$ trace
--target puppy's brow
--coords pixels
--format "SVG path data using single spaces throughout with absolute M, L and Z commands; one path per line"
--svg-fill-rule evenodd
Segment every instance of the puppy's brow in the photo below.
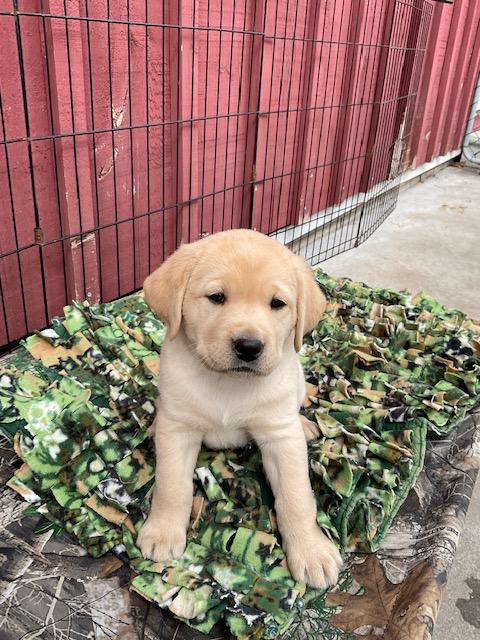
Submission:
M 292 292 L 291 287 L 288 286 L 282 283 L 280 284 L 276 283 L 278 284 L 274 284 L 273 289 L 273 297 L 278 297 L 283 299 L 286 298 L 288 299 L 291 296 Z
M 219 280 L 214 280 L 216 281 L 211 281 L 204 285 L 204 288 L 207 293 L 224 292 L 225 288 L 224 284 L 223 282 Z

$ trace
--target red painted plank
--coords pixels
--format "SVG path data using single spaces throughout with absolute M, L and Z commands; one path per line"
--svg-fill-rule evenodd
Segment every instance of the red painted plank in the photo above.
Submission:
M 131 173 L 129 184 L 130 189 L 131 213 L 134 217 L 141 216 L 133 223 L 134 269 L 134 288 L 140 288 L 145 278 L 151 270 L 150 257 L 150 235 L 151 223 L 150 216 L 141 215 L 150 211 L 148 189 L 149 185 L 148 174 L 148 164 L 149 128 L 144 125 L 148 122 L 147 65 L 147 35 L 145 26 L 132 26 L 127 27 L 127 73 L 130 90 L 128 94 L 128 106 L 125 118 L 125 126 L 136 127 L 129 130 L 129 145 L 131 153 L 131 161 L 130 165 Z M 133 22 L 147 22 L 147 3 L 128 3 L 128 19 Z
M 233 227 L 250 225 L 251 180 L 253 168 L 253 153 L 255 141 L 258 103 L 258 67 L 261 62 L 262 36 L 232 34 L 228 30 L 233 25 L 235 29 L 261 32 L 263 27 L 263 5 L 249 0 L 242 5 L 231 0 L 216 6 L 211 3 L 200 3 L 198 23 L 209 30 L 197 32 L 199 78 L 198 116 L 203 119 L 198 129 L 199 141 L 199 179 L 201 191 L 204 195 L 200 204 L 201 230 L 203 234 Z
M 315 80 L 318 75 L 318 67 L 320 63 L 318 42 L 320 29 L 324 26 L 325 13 L 320 10 L 320 6 L 316 3 L 310 3 L 307 9 L 306 22 L 307 26 L 306 35 L 309 41 L 306 45 L 303 56 L 304 67 L 302 76 L 302 85 L 300 91 L 299 107 L 301 111 L 297 114 L 298 128 L 296 126 L 296 146 L 294 151 L 292 187 L 289 191 L 290 196 L 288 204 L 289 223 L 295 223 L 306 214 L 305 205 L 301 198 L 305 183 L 311 173 L 308 166 L 307 143 L 307 135 L 310 131 L 310 126 L 312 119 L 312 101 L 317 89 Z
M 246 98 L 244 104 L 246 109 L 245 128 L 243 170 L 240 175 L 243 185 L 240 191 L 241 199 L 239 203 L 241 207 L 240 220 L 240 227 L 255 227 L 252 214 L 255 185 L 251 184 L 255 177 L 256 171 L 256 140 L 258 128 L 258 117 L 256 113 L 259 105 L 262 69 L 262 60 L 264 43 L 262 35 L 250 35 L 246 40 L 246 65 L 247 73 L 245 74 L 248 85 L 245 91 L 242 79 L 242 91 Z M 251 7 L 249 13 L 250 20 L 248 29 L 257 34 L 264 32 L 266 16 L 266 0 L 257 0 L 247 3 Z
M 294 189 L 298 187 L 295 181 L 299 173 L 295 173 L 295 163 L 300 166 L 302 153 L 295 148 L 300 137 L 297 132 L 302 125 L 304 133 L 307 128 L 306 109 L 310 106 L 305 103 L 314 83 L 307 78 L 314 78 L 314 58 L 318 45 L 314 43 L 303 45 L 302 41 L 304 34 L 310 31 L 312 38 L 316 37 L 314 24 L 309 27 L 309 16 L 315 21 L 319 20 L 304 2 L 299 10 L 290 3 L 284 3 L 284 15 L 280 16 L 280 24 L 277 30 L 279 36 L 285 35 L 289 39 L 276 41 L 276 47 L 281 54 L 281 67 L 279 52 L 275 57 L 275 73 L 278 79 L 272 88 L 273 108 L 279 114 L 272 114 L 268 119 L 271 132 L 267 137 L 268 154 L 271 159 L 267 170 L 268 190 L 263 193 L 265 204 L 261 204 L 266 222 L 266 230 L 272 231 L 287 225 L 292 214 L 289 203 L 299 196 L 293 196 Z M 324 6 L 317 6 L 317 13 L 320 17 L 324 12 Z M 268 193 L 270 198 L 264 198 Z
M 28 331 L 24 291 L 22 281 L 24 275 L 22 261 L 19 253 L 13 253 L 0 259 L 0 282 L 3 314 L 1 328 L 2 340 L 1 344 L 5 344 L 22 336 Z M 0 154 L 0 195 L 2 202 L 2 219 L 3 227 L 0 236 L 0 253 L 15 252 L 17 247 L 15 221 L 12 205 L 13 191 L 9 175 L 11 171 L 10 158 L 10 149 L 5 145 L 1 145 Z M 2 120 L 0 124 L 0 136 L 3 141 L 6 137 Z M 2 30 L 2 22 L 0 18 L 0 34 Z M 3 100 L 0 105 L 3 114 Z M 25 276 L 29 275 L 26 269 Z
M 430 93 L 434 84 L 433 67 L 438 61 L 437 43 L 440 26 L 442 22 L 444 5 L 435 3 L 432 17 L 430 23 L 429 31 L 424 59 L 422 67 L 415 105 L 411 131 L 410 142 L 406 156 L 407 165 L 417 166 L 417 157 L 421 149 L 423 142 L 423 129 L 429 103 Z
M 388 150 L 384 157 L 384 168 L 381 175 L 382 180 L 391 177 L 396 177 L 403 168 L 405 148 L 408 144 L 409 133 L 413 117 L 418 78 L 417 64 L 423 62 L 423 55 L 420 51 L 425 35 L 423 31 L 423 24 L 425 9 L 422 0 L 416 0 L 410 7 L 404 6 L 403 20 L 406 28 L 405 35 L 398 40 L 397 46 L 405 48 L 400 57 L 400 61 L 397 68 L 401 69 L 400 82 L 395 87 L 393 94 L 398 99 L 394 105 L 395 111 L 395 117 L 391 119 L 391 132 L 387 144 Z
M 175 120 L 181 121 L 174 129 L 174 141 L 177 151 L 177 201 L 179 205 L 177 209 L 177 224 L 179 231 L 178 237 L 184 242 L 194 241 L 200 238 L 200 209 L 198 200 L 199 190 L 198 161 L 198 122 L 196 121 L 198 108 L 198 59 L 195 53 L 195 33 L 193 29 L 176 29 L 176 37 L 171 38 L 170 51 L 170 71 L 172 75 L 171 85 L 178 87 L 172 94 L 172 111 Z M 187 25 L 195 25 L 198 20 L 196 6 L 189 2 L 172 0 L 169 6 L 169 18 L 172 24 Z
M 456 127 L 456 137 L 452 144 L 453 149 L 461 147 L 463 143 L 469 118 L 470 116 L 472 103 L 480 72 L 480 3 L 477 7 L 476 22 L 477 26 L 475 34 L 475 48 L 470 59 L 466 74 L 467 79 L 464 86 L 462 100 L 462 104 L 459 111 L 458 120 L 458 124 Z M 479 130 L 478 121 L 474 123 L 474 130 Z
M 410 28 L 409 39 L 411 43 L 412 51 L 407 53 L 406 60 L 411 68 L 404 68 L 404 87 L 403 92 L 409 96 L 404 104 L 400 104 L 397 110 L 397 122 L 404 123 L 405 130 L 402 142 L 402 163 L 401 170 L 408 168 L 410 151 L 412 146 L 413 132 L 418 117 L 420 122 L 420 113 L 423 114 L 425 102 L 420 100 L 421 82 L 426 62 L 428 40 L 432 21 L 433 7 L 428 7 L 428 12 L 421 0 L 416 0 Z
M 45 21 L 36 17 L 20 17 L 24 69 L 25 87 L 30 133 L 31 137 L 51 135 L 53 130 L 53 123 L 51 97 L 48 87 L 48 60 L 45 39 Z M 41 229 L 44 241 L 55 240 L 63 235 L 59 205 L 60 201 L 57 186 L 58 169 L 54 143 L 48 139 L 31 142 L 31 151 L 32 161 L 30 169 L 33 175 L 38 216 L 38 225 Z M 45 291 L 47 319 L 62 312 L 63 306 L 68 302 L 66 282 L 66 259 L 61 242 L 42 247 L 40 255 L 43 266 L 43 287 Z
M 24 335 L 28 329 L 22 283 L 22 265 L 19 254 L 13 254 L 0 259 L 0 279 L 2 306 L 5 312 L 5 320 L 2 316 L 1 333 L 2 345 Z M 8 139 L 8 132 L 12 129 L 11 138 L 24 134 L 24 129 L 12 130 L 19 122 L 19 110 L 17 110 L 15 119 L 11 120 L 9 116 L 12 111 L 12 101 L 20 97 L 21 90 L 18 84 L 18 70 L 12 62 L 16 59 L 15 42 L 15 26 L 13 17 L 0 16 L 0 37 L 5 46 L 4 55 L 0 57 L 0 78 L 1 82 L 0 101 L 0 140 Z M 2 232 L 0 236 L 0 253 L 14 252 L 19 245 L 13 208 L 15 207 L 13 183 L 10 178 L 13 166 L 17 161 L 20 144 L 2 145 L 0 149 L 0 196 L 2 204 Z M 24 172 L 24 166 L 29 167 L 27 162 L 22 167 L 18 168 L 16 174 L 19 178 Z M 27 203 L 26 211 L 27 223 L 30 203 Z
M 278 89 L 278 133 L 277 142 L 268 150 L 275 162 L 272 166 L 271 173 L 276 177 L 271 181 L 272 195 L 269 211 L 269 231 L 288 225 L 291 220 L 298 218 L 299 203 L 301 198 L 299 181 L 307 169 L 307 142 L 309 138 L 309 128 L 312 117 L 311 99 L 316 87 L 320 42 L 317 34 L 328 10 L 328 6 L 311 3 L 304 3 L 300 11 L 291 7 L 291 3 L 287 3 L 285 35 L 295 40 L 285 42 L 285 53 L 281 79 Z M 304 44 L 302 40 L 310 34 L 312 41 Z M 295 211 L 292 210 L 292 202 L 296 202 Z
M 451 117 L 453 95 L 452 94 L 456 66 L 460 52 L 464 52 L 465 41 L 463 36 L 464 32 L 465 22 L 467 15 L 468 5 L 466 1 L 454 3 L 453 12 L 446 48 L 446 53 L 439 85 L 439 95 L 441 99 L 437 101 L 434 112 L 430 139 L 427 151 L 427 157 L 431 159 L 439 155 L 442 144 L 445 126 L 450 126 L 450 123 L 446 123 L 447 113 L 448 111 Z
M 248 58 L 251 40 L 239 33 L 231 33 L 227 31 L 222 34 L 222 53 L 220 61 L 220 98 L 218 109 L 221 114 L 232 114 L 227 118 L 222 118 L 218 132 L 218 144 L 217 159 L 219 163 L 220 173 L 218 184 L 225 189 L 224 193 L 214 198 L 214 206 L 219 222 L 221 217 L 221 228 L 225 229 L 241 226 L 242 203 L 241 198 L 241 190 L 237 185 L 243 184 L 243 162 L 246 138 L 247 115 L 236 115 L 248 112 L 248 93 L 250 89 L 250 79 L 247 73 L 242 73 L 243 67 Z M 254 7 L 252 2 L 247 2 L 242 6 L 235 2 L 222 2 L 222 28 L 238 30 L 253 30 Z M 228 69 L 228 73 L 221 72 Z
M 367 0 L 363 11 L 357 11 L 358 25 L 351 21 L 349 41 L 356 42 L 355 49 L 359 50 L 356 60 L 347 63 L 344 73 L 346 84 L 341 102 L 343 106 L 341 110 L 343 125 L 337 128 L 334 148 L 340 150 L 330 168 L 330 188 L 326 190 L 328 199 L 324 200 L 327 206 L 342 202 L 350 197 L 350 204 L 361 203 L 364 197 L 360 188 L 363 169 L 368 157 L 368 132 L 376 109 L 375 96 L 378 73 L 384 47 L 374 46 L 382 43 L 382 35 L 387 7 L 386 3 L 379 7 Z M 337 218 L 333 230 L 329 235 L 326 249 L 333 255 L 334 247 L 344 247 L 348 235 L 347 230 L 358 226 L 359 210 L 354 208 L 350 211 L 344 208 L 344 215 Z M 326 217 L 327 223 L 332 214 Z M 349 52 L 350 58 L 355 54 Z M 321 207 L 315 207 L 316 212 Z
M 347 44 L 349 40 L 349 26 L 351 34 L 354 25 L 360 26 L 364 5 L 356 15 L 356 20 L 350 20 L 350 11 L 337 12 L 331 4 L 326 10 L 319 26 L 318 35 L 319 45 L 317 70 L 315 72 L 315 85 L 309 107 L 313 107 L 313 115 L 308 133 L 310 139 L 306 170 L 303 175 L 304 179 L 303 192 L 300 197 L 300 215 L 305 218 L 327 208 L 331 203 L 331 184 L 335 182 L 338 169 L 338 154 L 337 145 L 339 141 L 340 131 L 339 119 L 344 118 L 347 123 L 346 112 L 354 109 L 346 95 L 347 78 L 350 74 L 347 61 L 350 48 Z M 357 83 L 355 79 L 351 84 L 352 93 Z M 368 47 L 368 55 L 374 51 L 374 47 Z M 349 152 L 345 149 L 344 158 L 349 157 Z
M 92 229 L 96 222 L 92 190 L 91 159 L 91 135 L 71 136 L 72 131 L 85 131 L 89 129 L 84 70 L 84 56 L 80 21 L 73 20 L 51 19 L 46 22 L 45 33 L 49 62 L 49 81 L 51 89 L 53 119 L 55 132 L 62 135 L 56 142 L 56 146 L 61 215 L 63 223 L 63 230 L 66 235 L 80 234 L 66 243 L 68 255 L 67 277 L 68 295 L 70 299 L 89 299 L 96 302 L 100 297 L 96 238 L 94 233 L 83 234 L 84 230 Z M 63 3 L 59 0 L 49 0 L 46 9 L 51 14 L 63 14 Z M 69 10 L 75 15 L 75 7 L 73 2 Z
M 93 148 L 92 167 L 92 189 L 98 225 L 104 227 L 98 233 L 98 249 L 102 299 L 106 301 L 114 299 L 120 295 L 121 289 L 118 254 L 119 250 L 119 234 L 115 223 L 117 219 L 115 176 L 116 171 L 114 162 L 115 156 L 113 134 L 108 130 L 112 128 L 112 113 L 110 101 L 110 82 L 108 44 L 108 28 L 106 24 L 96 20 L 107 16 L 107 0 L 94 0 L 85 4 L 83 9 L 86 17 L 94 19 L 87 21 L 82 28 L 84 32 L 84 75 L 90 81 L 86 87 L 88 99 L 87 114 L 90 130 L 99 130 L 103 132 L 92 135 L 91 144 Z
M 171 108 L 171 97 L 173 91 L 168 63 L 171 38 L 176 37 L 176 29 L 148 26 L 147 30 L 146 54 L 147 62 L 147 121 L 153 125 L 147 129 L 147 148 L 141 150 L 148 157 L 148 194 L 149 210 L 154 212 L 149 216 L 150 224 L 150 270 L 154 269 L 177 248 L 176 213 L 176 148 L 174 144 L 174 125 L 164 125 L 176 118 Z M 167 3 L 148 3 L 147 22 L 155 24 L 169 23 Z
M 0 185 L 0 196 L 4 210 L 2 233 L 0 237 L 1 253 L 19 249 L 18 258 L 2 258 L 2 289 L 7 308 L 10 340 L 18 338 L 25 327 L 28 332 L 47 322 L 42 281 L 42 266 L 38 248 L 24 249 L 34 243 L 34 231 L 37 224 L 36 217 L 36 196 L 35 185 L 32 179 L 32 169 L 30 157 L 31 148 L 26 140 L 28 108 L 24 107 L 24 97 L 20 69 L 19 47 L 21 38 L 25 35 L 20 24 L 20 31 L 16 32 L 15 17 L 0 16 L 0 36 L 2 43 L 2 54 L 0 58 L 0 68 L 2 111 L 2 136 L 4 140 L 23 139 L 5 146 L 0 161 L 0 169 L 3 179 Z
M 128 29 L 125 23 L 129 17 L 129 5 L 123 0 L 111 0 L 107 5 L 106 17 L 120 22 L 107 25 L 107 40 L 109 47 L 107 58 L 107 65 L 110 83 L 110 94 L 107 102 L 110 114 L 110 127 L 114 129 L 111 135 L 113 151 L 113 160 L 111 173 L 114 183 L 114 198 L 116 210 L 118 249 L 120 258 L 118 262 L 120 296 L 130 292 L 135 288 L 134 257 L 134 226 L 131 220 L 132 214 L 132 198 L 133 186 L 131 141 L 128 127 L 130 96 L 128 69 Z
M 454 106 L 448 116 L 446 130 L 440 153 L 442 155 L 461 146 L 465 134 L 468 111 L 476 85 L 480 64 L 478 60 L 480 53 L 480 3 L 470 0 L 463 35 L 464 45 L 459 54 L 458 64 L 455 69 L 451 97 Z
M 388 46 L 392 39 L 393 27 L 395 23 L 395 19 L 398 14 L 394 4 L 390 3 L 384 15 L 380 42 L 383 46 L 381 52 L 377 72 L 374 96 L 374 107 L 369 127 L 365 163 L 363 169 L 359 188 L 361 192 L 367 192 L 374 184 L 373 176 L 374 168 L 376 146 L 382 124 L 385 111 L 385 102 L 388 98 L 388 93 L 386 77 L 388 73 L 392 58 Z
M 262 48 L 258 107 L 259 113 L 256 128 L 256 145 L 254 167 L 254 180 L 252 210 L 252 227 L 260 231 L 268 233 L 269 229 L 269 214 L 265 215 L 265 203 L 270 203 L 272 196 L 272 177 L 274 173 L 274 153 L 269 153 L 271 146 L 276 151 L 271 133 L 273 114 L 268 113 L 279 109 L 272 89 L 279 86 L 281 81 L 277 55 L 279 50 L 277 38 L 274 37 L 279 29 L 279 8 L 284 14 L 286 10 L 286 2 L 270 3 L 266 2 L 265 6 L 263 48 Z M 302 7 L 298 7 L 296 17 L 302 15 Z M 290 17 L 285 15 L 285 25 Z
M 346 48 L 340 102 L 342 106 L 338 111 L 334 147 L 334 153 L 332 161 L 334 166 L 329 183 L 329 189 L 328 200 L 329 204 L 340 202 L 348 196 L 344 179 L 347 166 L 350 162 L 352 149 L 348 142 L 352 140 L 348 135 L 351 122 L 354 116 L 356 95 L 358 87 L 358 79 L 360 55 L 360 42 L 363 31 L 364 13 L 366 9 L 365 2 L 361 2 L 356 5 L 352 5 L 348 27 L 347 42 L 351 43 Z
M 230 118 L 221 117 L 214 120 L 215 141 L 214 164 L 213 168 L 214 176 L 212 192 L 216 194 L 212 198 L 212 206 L 215 223 L 214 230 L 220 230 L 225 228 L 225 201 L 226 195 L 225 170 L 228 165 L 228 138 Z M 218 42 L 218 57 L 214 54 L 218 65 L 213 84 L 212 98 L 216 102 L 215 111 L 216 115 L 229 114 L 230 83 L 235 81 L 230 68 L 230 58 L 232 35 L 226 31 L 218 31 L 213 39 L 213 43 Z M 210 10 L 210 22 L 211 26 L 226 30 L 232 21 L 233 4 L 230 0 L 220 3 L 217 9 Z
M 258 103 L 259 77 L 256 55 L 256 47 L 260 45 L 260 40 L 250 35 L 243 35 L 239 44 L 240 59 L 236 58 L 237 90 L 238 95 L 237 102 L 232 105 L 236 113 L 247 114 L 255 110 Z M 256 118 L 248 115 L 237 116 L 235 135 L 235 144 L 233 150 L 233 162 L 232 185 L 242 185 L 251 180 L 253 173 L 253 153 L 249 156 L 249 138 L 254 136 Z M 237 186 L 233 190 L 233 205 L 231 217 L 228 225 L 232 228 L 250 226 L 250 211 L 252 192 L 252 188 L 249 183 L 246 188 L 242 186 Z M 242 20 L 235 24 L 237 28 L 256 31 L 264 8 L 264 2 L 245 2 Z
M 432 131 L 435 125 L 434 121 L 436 104 L 443 99 L 439 93 L 441 76 L 444 63 L 447 52 L 447 45 L 453 13 L 452 5 L 442 5 L 436 5 L 436 11 L 440 12 L 440 20 L 437 31 L 432 33 L 432 41 L 429 42 L 429 55 L 426 62 L 426 68 L 428 83 L 428 92 L 426 98 L 426 103 L 425 112 L 421 128 L 419 132 L 418 148 L 415 156 L 414 166 L 418 166 L 431 160 L 429 153 L 430 140 L 432 137 Z
M 255 185 L 253 209 L 254 226 L 266 232 L 287 225 L 292 215 L 292 203 L 298 200 L 298 177 L 302 170 L 305 153 L 307 124 L 310 119 L 308 100 L 312 90 L 315 45 L 312 41 L 315 37 L 322 12 L 318 3 L 299 2 L 294 8 L 286 2 L 283 14 L 279 14 L 286 24 L 274 27 L 278 21 L 271 9 L 267 15 L 270 24 L 266 34 L 278 33 L 279 37 L 287 37 L 283 51 L 276 38 L 265 47 L 260 102 L 260 118 L 257 139 L 257 149 L 255 167 Z

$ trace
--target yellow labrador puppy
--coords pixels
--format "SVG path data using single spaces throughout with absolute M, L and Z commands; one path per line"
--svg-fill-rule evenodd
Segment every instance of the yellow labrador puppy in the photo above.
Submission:
M 253 438 L 261 450 L 264 467 L 275 497 L 275 508 L 289 567 L 295 579 L 320 588 L 336 583 L 341 562 L 340 553 L 316 524 L 316 504 L 309 480 L 306 438 L 299 413 L 305 390 L 303 371 L 296 353 L 301 348 L 303 335 L 312 330 L 325 310 L 325 299 L 314 280 L 312 272 L 303 261 L 271 238 L 250 230 L 235 230 L 216 234 L 180 248 L 158 269 L 147 278 L 144 284 L 145 299 L 158 316 L 169 325 L 161 356 L 159 386 L 161 390 L 154 427 L 157 463 L 154 492 L 150 514 L 138 536 L 138 544 L 144 557 L 159 561 L 179 557 L 184 550 L 192 502 L 194 469 L 202 442 L 212 448 L 237 448 Z

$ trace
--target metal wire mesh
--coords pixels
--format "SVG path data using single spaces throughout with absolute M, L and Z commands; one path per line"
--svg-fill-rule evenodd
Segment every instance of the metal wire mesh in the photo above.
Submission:
M 0 30 L 3 52 L 0 68 L 0 182 L 2 229 L 0 240 L 0 345 L 7 345 L 45 324 L 73 299 L 111 300 L 140 288 L 145 277 L 181 243 L 223 229 L 247 226 L 273 235 L 314 264 L 364 241 L 395 206 L 432 10 L 427 0 L 339 0 L 333 3 L 310 0 L 201 0 L 130 3 L 126 0 L 3 0 L 0 4 Z

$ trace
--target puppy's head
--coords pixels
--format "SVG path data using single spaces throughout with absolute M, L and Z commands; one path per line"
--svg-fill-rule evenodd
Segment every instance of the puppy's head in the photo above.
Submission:
M 145 299 L 158 316 L 168 324 L 168 339 L 173 340 L 182 328 L 192 350 L 207 368 L 234 375 L 267 375 L 278 365 L 286 348 L 293 343 L 297 352 L 301 347 L 303 336 L 314 328 L 325 309 L 326 302 L 306 263 L 269 237 L 249 230 L 236 230 L 219 233 L 180 248 L 158 269 L 147 278 L 144 284 Z

